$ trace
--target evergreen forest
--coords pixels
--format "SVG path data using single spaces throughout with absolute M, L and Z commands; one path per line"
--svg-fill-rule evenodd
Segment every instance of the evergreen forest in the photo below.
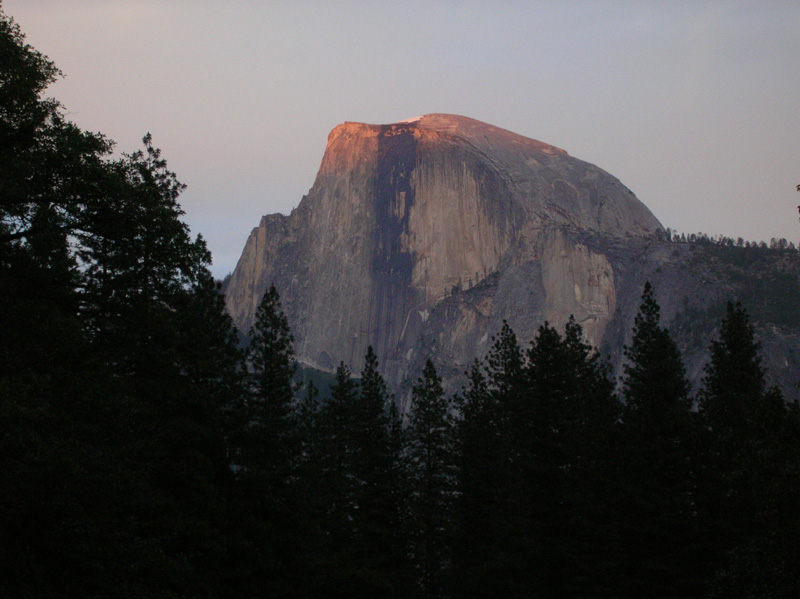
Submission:
M 361 373 L 341 362 L 325 401 L 313 381 L 297 383 L 292 333 L 274 286 L 264 296 L 244 346 L 225 311 L 221 287 L 209 270 L 211 256 L 201 236 L 191 236 L 177 199 L 184 188 L 147 134 L 139 151 L 116 155 L 111 139 L 79 129 L 44 91 L 61 74 L 52 62 L 29 45 L 13 20 L 0 12 L 0 596 L 12 598 L 481 598 L 588 597 L 794 598 L 800 596 L 800 412 L 796 401 L 769 387 L 748 312 L 740 303 L 728 302 L 699 391 L 691 393 L 679 350 L 661 321 L 655 288 L 645 285 L 621 380 L 613 381 L 604 357 L 585 343 L 581 327 L 572 319 L 562 332 L 545 323 L 525 346 L 505 324 L 484 359 L 470 366 L 466 385 L 452 397 L 445 392 L 432 355 L 412 389 L 409 413 L 400 413 L 370 347 Z

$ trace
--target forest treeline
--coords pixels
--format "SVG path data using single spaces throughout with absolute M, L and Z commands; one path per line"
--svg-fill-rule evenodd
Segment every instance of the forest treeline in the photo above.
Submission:
M 485 359 L 472 365 L 463 391 L 448 398 L 431 360 L 414 386 L 409 414 L 399 414 L 371 348 L 357 377 L 340 363 L 329 401 L 321 402 L 313 384 L 297 386 L 291 333 L 274 287 L 261 300 L 248 346 L 242 349 L 209 268 L 210 255 L 201 237 L 191 238 L 177 200 L 183 188 L 147 135 L 141 151 L 115 157 L 111 141 L 66 121 L 63 108 L 43 92 L 60 73 L 48 59 L 26 44 L 15 22 L 0 12 L 0 594 L 5 597 L 237 597 L 798 597 L 800 425 L 797 406 L 767 387 L 752 329 L 742 305 L 730 304 L 712 347 L 701 391 L 691 398 L 679 352 L 660 320 L 654 290 L 646 286 L 621 382 L 613 381 L 602 357 L 584 342 L 580 326 L 571 320 L 562 332 L 546 324 L 525 348 L 506 324 Z

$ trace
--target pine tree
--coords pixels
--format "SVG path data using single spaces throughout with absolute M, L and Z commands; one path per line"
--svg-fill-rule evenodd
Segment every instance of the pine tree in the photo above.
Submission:
M 648 281 L 644 288 L 640 309 L 635 319 L 631 346 L 625 348 L 626 363 L 622 383 L 625 404 L 623 414 L 623 440 L 624 454 L 620 456 L 622 537 L 626 554 L 626 583 L 629 593 L 654 597 L 697 594 L 698 590 L 694 569 L 697 560 L 695 524 L 694 467 L 691 457 L 694 452 L 694 419 L 688 394 L 689 387 L 679 352 L 668 331 L 660 326 L 660 309 L 655 299 L 653 288 Z
M 568 449 L 567 483 L 570 510 L 568 543 L 565 553 L 568 571 L 572 573 L 565 582 L 569 594 L 579 594 L 590 588 L 596 596 L 609 595 L 612 589 L 619 588 L 620 539 L 614 516 L 617 508 L 613 500 L 615 489 L 614 473 L 616 462 L 614 443 L 623 406 L 615 393 L 608 364 L 596 349 L 584 342 L 582 329 L 571 316 L 565 328 L 563 343 L 566 357 L 567 371 L 573 373 L 571 397 L 564 410 L 567 416 L 565 431 Z
M 201 238 L 191 239 L 176 200 L 183 188 L 147 136 L 143 151 L 111 160 L 112 143 L 101 135 L 84 132 L 67 120 L 58 101 L 43 98 L 43 91 L 60 73 L 52 63 L 28 45 L 13 20 L 0 12 L 0 301 L 0 429 L 0 481 L 4 490 L 0 519 L 16 524 L 0 531 L 1 563 L 13 565 L 0 576 L 0 589 L 5 595 L 70 596 L 201 596 L 218 588 L 224 498 L 228 473 L 224 450 L 223 415 L 238 390 L 230 325 L 208 270 L 210 256 Z
M 532 560 L 537 565 L 527 571 L 530 588 L 552 596 L 569 596 L 577 593 L 602 594 L 614 583 L 607 574 L 613 566 L 615 539 L 610 523 L 611 507 L 607 498 L 611 488 L 607 481 L 611 464 L 610 440 L 619 412 L 606 365 L 584 340 L 581 327 L 570 317 L 563 337 L 547 323 L 540 328 L 527 353 L 526 379 L 530 405 L 528 413 L 530 431 L 522 462 L 524 476 L 530 489 L 528 504 Z
M 521 542 L 518 549 L 526 566 L 519 574 L 518 584 L 526 595 L 540 593 L 546 596 L 561 596 L 564 592 L 564 542 L 568 534 L 565 521 L 567 515 L 563 509 L 567 500 L 565 480 L 567 464 L 565 430 L 563 419 L 570 408 L 565 404 L 574 398 L 567 396 L 573 374 L 567 371 L 561 336 L 549 323 L 543 323 L 526 353 L 527 361 L 525 371 L 525 403 L 516 410 L 512 417 L 516 458 L 512 479 L 517 481 L 516 526 Z
M 753 329 L 746 311 L 741 304 L 728 302 L 725 317 L 722 322 L 719 337 L 711 343 L 709 350 L 710 360 L 704 369 L 703 387 L 699 395 L 699 406 L 705 422 L 721 440 L 732 440 L 731 436 L 744 433 L 743 427 L 762 426 L 762 417 L 753 418 L 763 411 L 766 387 L 764 371 L 759 353 L 760 345 L 755 341 Z
M 623 388 L 626 422 L 636 421 L 656 425 L 661 422 L 666 426 L 672 426 L 674 419 L 663 419 L 666 414 L 684 414 L 690 406 L 689 386 L 680 354 L 668 331 L 660 326 L 660 309 L 656 301 L 651 283 L 646 282 L 639 311 L 635 319 L 632 344 L 624 352 L 627 362 L 624 367 Z
M 515 394 L 519 393 L 523 380 L 523 354 L 515 334 L 508 323 L 504 320 L 501 329 L 497 336 L 493 338 L 493 343 L 486 360 L 486 373 L 487 383 L 496 402 L 507 404 L 515 399 Z
M 272 285 L 261 299 L 249 334 L 250 342 L 246 349 L 248 390 L 234 412 L 240 426 L 231 443 L 233 466 L 236 474 L 235 499 L 237 506 L 233 525 L 238 544 L 234 549 L 234 559 L 248 563 L 248 574 L 230 583 L 237 594 L 281 594 L 296 584 L 293 579 L 297 571 L 295 550 L 298 539 L 298 524 L 294 517 L 293 491 L 294 471 L 298 462 L 299 447 L 293 403 L 294 399 L 293 376 L 296 366 L 294 358 L 293 338 L 276 289 Z
M 519 452 L 509 427 L 516 411 L 524 405 L 523 370 L 523 356 L 515 335 L 505 321 L 492 345 L 485 363 L 475 361 L 467 375 L 469 383 L 456 400 L 461 415 L 456 427 L 458 470 L 458 496 L 455 506 L 455 534 L 452 583 L 454 595 L 466 597 L 492 597 L 500 594 L 510 597 L 525 566 L 517 542 L 520 493 L 513 465 L 518 464 Z
M 315 490 L 317 497 L 313 500 L 319 505 L 318 528 L 322 534 L 321 550 L 312 569 L 317 571 L 312 594 L 318 596 L 336 596 L 363 591 L 363 580 L 361 574 L 361 566 L 354 554 L 356 541 L 360 483 L 356 473 L 357 450 L 352 427 L 359 420 L 358 387 L 345 363 L 341 361 L 336 370 L 334 383 L 331 389 L 331 398 L 323 405 L 318 418 L 319 432 L 317 436 L 319 447 L 318 479 Z
M 319 414 L 320 410 L 319 391 L 313 381 L 309 379 L 297 411 L 296 415 L 299 449 L 298 458 L 300 470 L 313 470 L 319 459 L 320 448 L 319 443 Z M 302 478 L 314 478 L 310 473 Z
M 354 448 L 354 479 L 358 484 L 355 495 L 358 507 L 354 521 L 357 532 L 355 540 L 354 553 L 368 575 L 369 587 L 363 589 L 373 596 L 392 596 L 404 583 L 397 573 L 404 573 L 405 551 L 401 529 L 402 504 L 400 492 L 402 481 L 399 470 L 395 468 L 394 460 L 398 457 L 390 435 L 397 435 L 398 420 L 391 421 L 394 402 L 389 395 L 385 382 L 378 369 L 378 361 L 370 345 L 365 356 L 365 363 L 360 380 L 360 391 L 357 401 L 355 422 L 351 423 Z
M 323 442 L 324 470 L 323 476 L 327 498 L 326 529 L 336 550 L 341 551 L 348 546 L 348 542 L 352 537 L 352 524 L 356 507 L 355 488 L 356 488 L 354 459 L 355 449 L 350 429 L 351 425 L 356 419 L 358 389 L 347 366 L 341 361 L 337 368 L 335 382 L 331 390 L 331 398 L 324 406 L 321 414 Z
M 421 594 L 426 598 L 443 596 L 451 560 L 452 523 L 452 509 L 456 481 L 455 474 L 453 421 L 441 381 L 432 362 L 428 360 L 421 376 L 412 389 L 412 403 L 408 433 L 408 449 L 410 504 L 409 530 L 412 560 L 417 572 L 417 578 Z
M 292 378 L 296 369 L 296 363 L 294 359 L 293 338 L 285 315 L 282 310 L 278 293 L 272 284 L 260 301 L 255 317 L 255 321 L 249 333 L 250 341 L 247 352 L 248 363 L 251 365 L 255 410 L 262 413 L 255 416 L 266 422 L 284 422 L 291 411 L 291 406 L 293 399 L 293 385 Z
M 295 423 L 297 434 L 297 449 L 295 461 L 292 469 L 293 479 L 290 491 L 291 505 L 291 517 L 294 521 L 295 537 L 292 541 L 291 580 L 292 584 L 289 596 L 300 597 L 314 597 L 328 589 L 327 582 L 331 575 L 331 565 L 330 546 L 327 542 L 324 516 L 328 507 L 328 494 L 324 477 L 326 447 L 323 430 L 319 391 L 314 382 L 308 379 L 295 414 Z
M 389 452 L 388 405 L 390 400 L 386 384 L 378 369 L 378 360 L 371 346 L 369 346 L 365 356 L 365 362 L 361 375 L 359 386 L 359 393 L 356 406 L 356 421 L 352 423 L 356 457 L 356 471 L 364 489 L 365 495 L 382 495 L 384 483 L 383 476 L 391 467 L 391 456 Z M 373 499 L 379 503 L 384 500 L 377 497 L 364 498 L 367 502 L 366 507 Z
M 800 535 L 800 488 L 797 483 L 800 467 L 798 447 L 796 410 L 789 409 L 777 389 L 767 389 L 759 349 L 747 312 L 740 303 L 729 302 L 718 338 L 711 343 L 702 388 L 699 395 L 699 408 L 707 433 L 701 508 L 709 523 L 709 535 L 713 540 L 709 553 L 710 568 L 718 570 L 711 594 L 716 596 L 793 596 L 800 593 L 800 582 L 795 575 L 800 547 L 797 540 Z
M 241 437 L 235 446 L 234 463 L 240 478 L 255 481 L 269 489 L 271 494 L 275 494 L 285 485 L 290 473 L 295 439 L 292 416 L 294 393 L 292 378 L 296 368 L 293 346 L 293 338 L 286 317 L 281 308 L 277 290 L 272 285 L 261 299 L 255 315 L 255 321 L 248 335 L 250 342 L 246 349 L 249 389 L 244 401 L 238 408 L 241 430 Z
M 320 526 L 325 536 L 325 555 L 319 561 L 320 579 L 315 592 L 327 596 L 346 593 L 379 597 L 393 597 L 404 584 L 401 573 L 405 573 L 405 547 L 400 528 L 403 481 L 399 461 L 403 441 L 400 420 L 378 368 L 378 360 L 370 346 L 366 354 L 359 385 L 352 377 L 346 365 L 341 362 L 337 370 L 331 398 L 323 407 L 319 417 L 320 428 L 319 437 L 322 516 Z
M 453 573 L 452 577 L 453 595 L 461 597 L 489 597 L 495 592 L 502 592 L 501 586 L 503 578 L 497 578 L 493 560 L 500 550 L 495 536 L 498 531 L 493 521 L 501 508 L 496 493 L 502 493 L 499 482 L 505 479 L 496 468 L 498 460 L 494 459 L 495 452 L 499 447 L 500 435 L 482 364 L 476 360 L 467 374 L 469 383 L 455 399 L 460 417 L 456 424 L 456 451 L 458 471 L 458 494 L 454 511 Z
M 397 596 L 410 596 L 414 585 L 412 565 L 409 559 L 406 519 L 409 512 L 408 503 L 409 470 L 407 466 L 407 434 L 396 401 L 390 399 L 387 409 L 388 443 L 391 466 L 388 475 L 391 504 L 394 510 L 390 515 L 388 530 L 390 536 L 387 540 L 388 547 L 387 552 L 389 560 L 394 563 L 393 571 Z
M 604 362 L 582 339 L 581 327 L 570 319 L 563 337 L 548 324 L 543 325 L 524 357 L 509 326 L 504 325 L 494 342 L 485 367 L 476 362 L 468 374 L 470 383 L 460 399 L 462 418 L 458 425 L 459 473 L 459 496 L 457 504 L 457 540 L 454 557 L 454 588 L 456 596 L 487 597 L 499 594 L 510 597 L 547 596 L 607 592 L 611 583 L 607 571 L 613 564 L 613 540 L 608 493 L 610 435 L 620 412 Z

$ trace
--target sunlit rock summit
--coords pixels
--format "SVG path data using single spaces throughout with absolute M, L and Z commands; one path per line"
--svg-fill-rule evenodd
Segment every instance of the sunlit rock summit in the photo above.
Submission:
M 572 314 L 583 325 L 589 342 L 599 345 L 617 306 L 617 273 L 608 256 L 582 240 L 582 233 L 622 239 L 651 235 L 662 226 L 649 210 L 615 177 L 550 145 L 466 117 L 442 114 L 432 114 L 392 124 L 376 125 L 347 122 L 332 129 L 314 186 L 290 215 L 267 215 L 250 235 L 227 290 L 227 306 L 239 329 L 248 331 L 261 295 L 272 282 L 277 286 L 296 338 L 296 353 L 301 362 L 330 371 L 342 359 L 358 372 L 368 344 L 373 346 L 389 379 L 397 385 L 414 370 L 413 366 L 435 346 L 440 358 L 456 371 L 484 352 L 504 318 L 526 339 L 543 320 L 559 326 Z
M 709 346 L 728 300 L 742 300 L 750 310 L 763 344 L 764 362 L 776 383 L 792 398 L 800 360 L 800 264 L 795 254 L 712 243 L 679 243 L 666 240 L 658 220 L 619 180 L 597 167 L 572 157 L 558 148 L 463 116 L 433 114 L 383 126 L 347 122 L 333 129 L 314 185 L 291 215 L 270 214 L 251 232 L 226 292 L 227 306 L 238 328 L 247 333 L 264 289 L 275 283 L 295 336 L 296 357 L 306 365 L 331 372 L 342 360 L 357 374 L 368 345 L 373 345 L 387 380 L 402 399 L 430 356 L 450 390 L 458 389 L 472 361 L 485 355 L 505 319 L 525 346 L 545 320 L 560 330 L 571 314 L 582 325 L 588 342 L 602 349 L 617 373 L 621 372 L 624 352 L 646 279 L 654 284 L 663 317 L 683 353 L 690 380 L 698 384 Z

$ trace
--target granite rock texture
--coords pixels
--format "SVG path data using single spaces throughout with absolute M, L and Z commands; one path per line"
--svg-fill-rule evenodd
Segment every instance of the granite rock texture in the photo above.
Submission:
M 503 321 L 507 319 L 525 345 L 545 320 L 560 328 L 572 314 L 583 327 L 588 343 L 607 349 L 617 370 L 646 278 L 654 279 L 668 324 L 685 306 L 687 297 L 702 306 L 715 302 L 720 290 L 708 287 L 701 272 L 688 272 L 676 245 L 657 240 L 662 225 L 641 201 L 615 177 L 550 145 L 466 117 L 434 113 L 399 123 L 378 125 L 347 122 L 332 129 L 315 183 L 291 215 L 267 215 L 249 237 L 226 292 L 227 307 L 239 329 L 247 333 L 260 298 L 271 283 L 276 285 L 294 333 L 297 358 L 307 365 L 330 372 L 342 360 L 358 373 L 368 345 L 373 345 L 388 382 L 402 397 L 430 355 L 452 390 L 458 387 L 472 359 L 484 356 Z

